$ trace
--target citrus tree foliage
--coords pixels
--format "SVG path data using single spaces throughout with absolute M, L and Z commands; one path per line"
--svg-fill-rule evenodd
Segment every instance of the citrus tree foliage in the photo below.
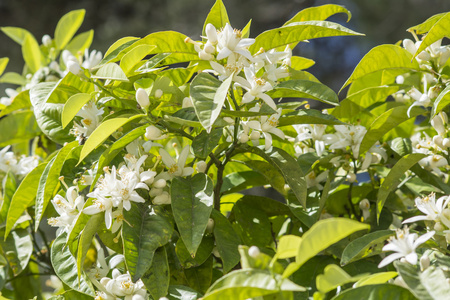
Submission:
M 218 0 L 207 16 L 201 37 L 189 37 L 174 31 L 155 32 L 141 38 L 129 36 L 119 39 L 104 53 L 88 50 L 93 39 L 93 31 L 78 33 L 86 11 L 75 10 L 61 17 L 53 36 L 45 35 L 40 44 L 28 30 L 14 27 L 1 27 L 2 32 L 21 45 L 25 65 L 21 74 L 7 71 L 8 58 L 0 59 L 0 82 L 14 85 L 0 101 L 0 156 L 1 198 L 0 285 L 2 298 L 9 299 L 179 299 L 406 299 L 448 299 L 450 294 L 449 273 L 450 213 L 448 107 L 450 103 L 450 47 L 441 43 L 449 28 L 450 14 L 439 14 L 408 30 L 413 36 L 394 45 L 378 45 L 364 56 L 342 88 L 348 87 L 344 101 L 339 102 L 337 94 L 307 71 L 315 62 L 293 54 L 292 49 L 311 39 L 338 36 L 359 36 L 363 35 L 326 19 L 336 14 L 352 15 L 343 6 L 327 5 L 305 9 L 281 26 L 252 37 L 250 21 L 243 29 L 232 28 L 222 1 Z M 250 188 L 270 186 L 280 196 L 278 200 L 255 195 Z M 321 111 L 310 108 L 308 102 L 321 101 L 331 108 Z M 42 292 L 41 278 L 56 290 L 51 294 Z M 47 223 L 56 228 L 56 237 L 50 233 Z

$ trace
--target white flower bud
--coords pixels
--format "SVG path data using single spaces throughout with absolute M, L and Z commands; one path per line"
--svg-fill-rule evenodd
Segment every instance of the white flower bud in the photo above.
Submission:
M 212 251 L 212 254 L 217 257 L 220 258 L 221 256 L 219 252 L 217 247 L 214 247 Z
M 436 115 L 430 122 L 434 129 L 441 135 L 445 134 L 446 132 L 445 124 L 447 120 L 446 116 L 440 113 Z
M 423 271 L 427 269 L 430 265 L 430 257 L 429 259 L 428 255 L 424 254 L 420 259 L 420 263 L 421 271 Z
M 404 39 L 403 42 L 403 47 L 409 52 L 413 55 L 414 55 L 417 49 L 416 46 L 412 40 L 408 39 Z
M 207 167 L 207 163 L 206 162 L 202 160 L 197 163 L 196 168 L 197 172 L 202 173 L 204 173 L 205 172 Z
M 156 99 L 160 99 L 163 95 L 163 91 L 161 89 L 157 89 L 155 92 L 155 97 Z
M 163 135 L 161 130 L 155 126 L 153 124 L 146 128 L 146 130 L 145 137 L 149 140 L 157 140 L 166 138 L 166 135 Z
M 260 254 L 260 251 L 258 247 L 256 246 L 251 246 L 248 251 L 249 256 L 253 258 L 257 258 Z
M 189 97 L 185 97 L 182 102 L 182 108 L 193 107 L 192 99 Z
M 443 142 L 443 138 L 439 135 L 437 135 L 433 137 L 433 143 L 434 143 L 438 146 L 442 148 L 444 148 Z
M 171 199 L 169 193 L 165 191 L 163 191 L 161 195 L 156 196 L 153 200 L 153 204 L 158 205 L 171 204 Z
M 204 51 L 207 53 L 211 54 L 215 53 L 216 50 L 214 46 L 209 42 L 207 42 L 204 47 Z
M 450 139 L 448 138 L 444 138 L 442 142 L 443 146 L 448 148 L 449 146 L 450 148 Z
M 165 179 L 158 179 L 157 181 L 153 183 L 153 187 L 160 189 L 164 188 L 165 186 L 166 188 L 167 183 Z
M 51 46 L 52 42 L 52 40 L 50 36 L 46 34 L 46 36 L 45 34 L 42 38 L 42 44 L 47 47 Z
M 434 230 L 437 231 L 444 231 L 445 229 L 443 225 L 439 222 L 436 222 L 434 226 Z
M 396 77 L 396 83 L 399 84 L 403 84 L 404 82 L 404 76 L 400 75 Z
M 155 188 L 155 187 L 151 189 L 149 193 L 150 197 L 155 197 L 161 195 L 163 193 L 163 189 L 159 188 Z
M 136 99 L 139 104 L 142 108 L 148 108 L 150 104 L 149 98 L 147 92 L 142 88 L 138 88 L 136 92 Z
M 417 55 L 417 58 L 421 59 L 419 60 L 427 61 L 431 60 L 431 57 L 429 53 L 425 51 L 423 51 Z
M 350 172 L 347 176 L 348 177 L 346 177 L 348 181 L 352 183 L 356 181 L 357 177 L 354 173 Z
M 79 64 L 78 63 L 73 61 L 74 60 L 69 60 L 67 64 L 67 69 L 73 74 L 77 76 L 80 76 L 82 74 L 82 70 Z
M 218 41 L 217 31 L 215 27 L 210 23 L 209 22 L 206 26 L 205 31 L 206 34 L 209 42 L 213 44 L 216 44 Z
M 260 139 L 260 135 L 261 135 L 259 131 L 252 131 L 251 136 L 250 134 L 250 139 L 253 140 L 258 140 Z
M 213 55 L 206 52 L 206 51 L 203 50 L 199 52 L 199 58 L 202 60 L 207 60 L 209 61 L 214 60 L 214 56 Z
M 443 212 L 443 215 L 448 219 L 450 219 L 450 210 L 449 208 L 445 208 Z
M 238 138 L 240 143 L 244 143 L 243 144 L 248 142 L 249 138 L 250 137 L 246 134 L 244 133 L 240 133 L 242 134 L 239 134 Z
M 159 300 L 170 300 L 166 297 L 160 297 Z
M 209 218 L 208 221 L 207 225 L 206 232 L 211 233 L 212 233 L 214 228 L 214 224 L 215 224 L 213 219 L 211 218 Z

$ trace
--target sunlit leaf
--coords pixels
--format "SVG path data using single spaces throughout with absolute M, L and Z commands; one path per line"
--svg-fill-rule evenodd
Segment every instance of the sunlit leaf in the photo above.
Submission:
M 84 19 L 85 13 L 84 8 L 79 10 L 74 10 L 64 15 L 59 21 L 56 27 L 54 37 L 56 45 L 58 49 L 63 49 L 69 42 L 77 31 L 81 25 Z
M 300 11 L 283 25 L 284 26 L 294 22 L 311 21 L 315 20 L 316 21 L 326 20 L 329 17 L 338 13 L 346 13 L 348 18 L 346 22 L 350 21 L 352 15 L 345 7 L 337 5 L 331 4 L 313 7 L 309 7 Z

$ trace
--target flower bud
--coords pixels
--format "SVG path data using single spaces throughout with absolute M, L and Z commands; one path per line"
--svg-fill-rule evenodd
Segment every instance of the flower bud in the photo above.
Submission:
M 439 113 L 430 121 L 432 122 L 430 122 L 434 129 L 441 135 L 445 134 L 446 132 L 445 124 L 447 120 L 446 115 L 444 116 L 443 114 Z
M 416 47 L 413 41 L 409 39 L 404 39 L 403 42 L 403 47 L 409 52 L 413 55 L 414 55 L 416 51 Z
M 253 258 L 257 258 L 260 254 L 260 251 L 258 247 L 256 246 L 251 246 L 248 251 L 249 256 Z
M 204 173 L 206 170 L 207 165 L 206 162 L 202 160 L 203 161 L 199 161 L 196 166 L 197 172 L 202 173 Z
M 67 64 L 67 69 L 73 74 L 77 76 L 80 76 L 82 74 L 82 70 L 80 66 L 77 62 L 75 62 L 72 60 L 70 60 Z
M 156 196 L 153 200 L 153 204 L 158 205 L 172 204 L 171 203 L 171 199 L 169 193 L 165 191 L 163 191 L 161 195 Z
M 347 177 L 346 177 L 349 182 L 352 182 L 350 183 L 356 182 L 357 177 L 354 173 L 350 172 L 351 173 L 348 173 Z
M 400 75 L 396 77 L 396 83 L 399 84 L 403 84 L 404 82 L 404 76 Z
M 209 42 L 213 44 L 216 44 L 218 41 L 217 31 L 215 27 L 210 23 L 209 23 L 206 25 L 205 32 Z
M 443 146 L 449 148 L 450 146 L 450 139 L 448 138 L 444 138 L 442 142 Z
M 437 231 L 444 231 L 445 229 L 443 225 L 439 222 L 436 222 L 434 226 L 434 230 Z
M 213 232 L 214 226 L 214 220 L 211 218 L 209 218 L 207 224 L 206 232 L 211 233 Z
M 258 140 L 260 139 L 260 135 L 261 135 L 259 131 L 252 131 L 251 136 L 250 134 L 250 139 L 253 140 Z
M 155 188 L 155 187 L 151 189 L 149 193 L 150 197 L 155 197 L 161 195 L 163 193 L 163 189 L 159 188 Z
M 42 38 L 42 44 L 47 47 L 51 46 L 52 42 L 52 40 L 50 36 L 46 34 L 46 36 L 45 34 Z
M 153 125 L 148 126 L 146 129 L 145 137 L 149 140 L 156 140 L 163 139 L 167 136 L 165 135 L 163 135 L 161 130 Z
M 219 252 L 217 247 L 214 247 L 212 251 L 212 254 L 216 257 L 220 258 L 221 256 Z
M 153 187 L 158 188 L 156 189 L 161 189 L 165 187 L 166 187 L 167 183 L 165 179 L 159 179 L 153 183 Z
M 193 107 L 192 99 L 189 97 L 185 97 L 182 102 L 182 108 Z
M 163 95 L 163 91 L 161 89 L 157 89 L 155 92 L 155 97 L 156 99 L 160 99 Z
M 427 61 L 431 60 L 431 57 L 429 53 L 425 51 L 423 51 L 417 55 L 417 58 L 421 59 L 419 60 Z
M 142 108 L 148 108 L 150 104 L 149 98 L 147 92 L 142 88 L 138 88 L 136 92 L 136 99 L 139 104 Z
M 249 138 L 249 136 L 243 132 L 240 134 L 239 134 L 238 138 L 240 143 L 244 143 L 243 144 L 248 142 Z
M 443 142 L 443 138 L 439 135 L 437 135 L 433 137 L 433 143 L 440 147 L 440 148 L 444 148 Z
M 423 271 L 427 269 L 430 265 L 430 257 L 429 259 L 428 255 L 424 254 L 420 259 L 420 263 L 421 271 Z

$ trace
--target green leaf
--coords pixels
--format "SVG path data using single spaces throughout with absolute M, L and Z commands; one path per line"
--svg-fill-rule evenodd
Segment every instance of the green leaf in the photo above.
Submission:
M 32 34 L 28 31 L 24 29 L 16 27 L 1 27 L 1 29 L 6 35 L 12 39 L 17 43 L 22 46 L 24 43 L 27 36 L 32 36 Z
M 235 117 L 241 117 L 239 118 L 246 117 L 251 117 L 267 115 L 271 115 L 277 113 L 277 112 L 265 103 L 263 103 L 263 104 L 258 112 L 252 111 L 246 111 L 240 110 L 242 111 L 236 111 L 232 110 L 222 109 L 222 114 L 226 116 Z
M 94 34 L 94 33 L 93 29 L 88 31 L 84 32 L 75 36 L 65 48 L 67 50 L 71 52 L 72 53 L 77 53 L 79 52 L 84 53 L 85 50 L 89 48 L 92 43 Z
M 202 159 L 206 159 L 209 155 L 217 146 L 221 137 L 223 132 L 222 128 L 212 130 L 209 134 L 205 131 L 203 131 L 193 139 L 192 143 L 192 147 L 195 155 Z
M 154 252 L 153 262 L 151 266 L 143 276 L 142 278 L 141 278 L 145 286 L 149 291 L 153 299 L 159 299 L 167 295 L 169 287 L 170 275 L 169 265 L 166 251 L 164 247 L 160 247 Z
M 76 218 L 70 231 L 69 233 L 68 231 L 67 243 L 66 243 L 72 254 L 76 255 L 77 253 L 78 241 L 80 238 L 83 230 L 88 222 L 92 217 L 92 215 L 88 215 L 83 213 L 80 213 Z M 83 207 L 84 208 L 91 206 L 93 202 L 93 198 L 88 198 L 85 203 Z M 101 215 L 103 214 L 98 214 Z
M 449 93 L 450 89 L 450 86 L 447 86 L 438 96 L 434 102 L 433 105 L 432 110 L 430 115 L 430 119 L 431 119 L 444 109 L 446 107 L 450 104 L 450 97 Z
M 299 12 L 282 26 L 285 26 L 291 23 L 297 22 L 308 21 L 320 21 L 325 20 L 330 17 L 338 13 L 344 13 L 348 15 L 347 23 L 351 18 L 351 12 L 346 9 L 345 7 L 337 5 L 331 4 L 325 5 L 306 8 Z
M 0 75 L 2 75 L 9 61 L 9 58 L 5 57 L 4 58 L 0 58 Z
M 120 66 L 115 63 L 107 63 L 100 68 L 95 75 L 91 76 L 92 78 L 101 79 L 117 80 L 118 81 L 128 82 L 129 81 L 125 73 Z
M 230 24 L 230 23 L 226 9 L 222 1 L 223 0 L 216 0 L 215 4 L 213 6 L 208 14 L 208 15 L 204 23 L 203 28 L 202 35 L 206 37 L 206 34 L 205 29 L 207 24 L 210 23 L 218 30 L 224 27 L 227 23 Z
M 272 147 L 271 151 L 264 151 L 264 146 L 260 146 L 258 147 L 249 147 L 245 148 L 245 152 L 250 152 L 258 155 L 277 168 L 278 170 L 283 176 L 286 182 L 294 193 L 297 199 L 303 207 L 306 207 L 307 190 L 304 175 L 300 167 L 297 163 L 295 159 L 283 150 L 276 147 Z
M 203 299 L 205 300 L 224 299 L 243 299 L 259 297 L 272 294 L 281 291 L 305 291 L 306 289 L 294 283 L 287 279 L 282 279 L 280 275 L 274 274 L 267 270 L 249 269 L 251 270 L 245 269 L 231 272 L 217 280 L 208 290 Z
M 302 236 L 302 240 L 298 249 L 295 263 L 292 268 L 287 268 L 283 275 L 285 278 L 289 276 L 308 260 L 335 243 L 353 233 L 360 230 L 369 229 L 369 225 L 348 219 L 342 218 L 332 218 L 321 220 L 316 223 Z
M 170 285 L 167 297 L 171 300 L 195 300 L 200 299 L 201 295 L 196 291 L 186 286 Z
M 187 268 L 197 267 L 203 264 L 208 259 L 212 252 L 214 247 L 214 239 L 210 236 L 204 236 L 197 250 L 195 257 L 192 257 L 190 253 L 187 249 L 182 239 L 178 239 L 176 246 L 176 253 L 182 267 Z
M 377 199 L 377 220 L 379 220 L 380 214 L 386 200 L 390 193 L 399 185 L 401 176 L 412 167 L 419 161 L 427 156 L 427 155 L 419 153 L 414 153 L 405 156 L 400 159 L 392 168 L 381 185 L 378 192 Z
M 24 271 L 28 264 L 33 251 L 33 246 L 32 242 L 31 237 L 26 229 L 16 229 L 7 237 L 5 241 L 0 241 L 0 245 L 2 253 L 4 254 L 8 262 L 8 264 L 16 277 L 19 274 Z M 3 229 L 1 232 L 3 233 Z
M 361 275 L 355 277 L 351 276 L 341 268 L 334 264 L 326 266 L 324 270 L 324 274 L 319 274 L 316 278 L 316 285 L 318 290 L 323 293 L 327 293 L 335 289 L 339 286 L 342 286 L 348 283 L 357 281 L 361 279 Z
M 205 263 L 200 266 L 187 269 L 184 269 L 184 275 L 190 287 L 204 294 L 210 286 L 212 281 L 213 273 L 213 264 L 214 262 L 212 254 Z
M 450 294 L 450 283 L 446 280 L 446 276 L 443 269 L 433 266 L 431 266 L 421 273 L 419 273 L 419 277 L 423 285 L 426 289 L 433 299 L 439 300 L 443 300 L 447 299 Z
M 373 274 L 367 277 L 361 279 L 357 282 L 354 285 L 355 289 L 357 287 L 369 285 L 378 284 L 383 284 L 387 282 L 388 280 L 392 279 L 398 275 L 398 273 L 396 272 L 390 271 L 392 272 L 384 272 Z
M 58 49 L 63 49 L 69 42 L 75 34 L 83 22 L 85 14 L 84 8 L 79 10 L 75 10 L 68 13 L 63 16 L 59 21 L 56 27 L 54 37 L 55 35 L 55 43 Z
M 8 72 L 4 74 L 3 75 L 0 79 L 0 83 L 7 83 L 19 85 L 26 85 L 26 80 L 24 77 L 17 73 L 13 72 Z
M 48 163 L 42 163 L 35 168 L 29 173 L 25 177 L 20 184 L 11 200 L 11 203 L 8 211 L 5 232 L 5 240 L 11 230 L 14 226 L 16 222 L 28 207 L 32 205 L 35 199 L 39 183 L 39 180 L 47 164 Z
M 38 70 L 40 69 L 41 63 L 41 52 L 39 46 L 39 45 L 32 35 L 27 35 L 24 40 L 23 44 L 22 45 L 22 54 L 26 64 L 28 66 L 32 73 L 34 73 Z
M 61 149 L 58 152 L 54 157 L 47 165 L 39 181 L 39 185 L 37 191 L 35 209 L 35 231 L 37 231 L 40 222 L 42 218 L 48 204 L 51 199 L 54 195 L 56 190 L 59 186 L 60 182 L 59 181 L 61 170 L 66 158 L 69 154 L 71 150 L 77 146 L 79 142 L 75 141 L 66 145 Z
M 214 123 L 221 111 L 226 98 L 227 92 L 232 80 L 232 76 L 223 82 L 220 81 L 213 76 L 207 73 L 199 73 L 193 80 L 190 87 L 190 94 L 196 114 L 202 125 L 209 133 Z
M 389 236 L 392 236 L 394 232 L 390 230 L 382 230 L 369 233 L 348 243 L 343 252 L 342 255 L 340 264 L 343 266 L 349 263 L 368 257 L 379 254 L 383 251 L 381 250 Z
M 409 32 L 414 32 L 417 34 L 423 34 L 428 32 L 434 24 L 447 14 L 448 13 L 439 13 L 427 19 L 427 20 L 420 24 L 409 28 L 406 30 Z
M 427 34 L 425 35 L 413 57 L 415 57 L 414 58 L 429 46 L 435 42 L 442 39 L 443 38 L 449 36 L 448 31 L 448 29 L 450 25 L 450 13 L 447 13 L 444 15 L 435 23 L 433 25 L 429 30 Z
M 283 47 L 289 44 L 317 38 L 333 36 L 363 35 L 358 33 L 336 23 L 325 21 L 305 21 L 303 22 L 294 22 L 282 27 L 266 31 L 262 33 L 255 38 L 255 42 L 249 49 L 251 53 L 256 53 L 261 47 L 266 51 L 274 48 Z
M 351 288 L 339 294 L 332 298 L 332 300 L 342 300 L 365 299 L 373 299 L 406 300 L 415 300 L 416 298 L 406 289 L 397 285 L 389 284 L 381 284 L 377 285 L 369 285 L 356 288 Z
M 13 112 L 20 109 L 29 108 L 31 107 L 31 104 L 29 94 L 29 90 L 25 90 L 25 91 L 20 92 L 14 99 L 12 103 L 4 109 L 0 111 L 0 118 Z
M 32 110 L 25 110 L 23 111 L 17 111 L 13 112 L 6 116 L 0 119 L 0 132 L 2 133 L 0 136 L 0 147 L 5 147 L 5 146 L 22 142 L 26 142 L 33 138 L 41 133 L 41 131 L 37 125 L 35 117 Z
M 200 173 L 191 178 L 176 177 L 172 179 L 171 192 L 170 192 L 172 200 L 171 204 L 175 221 L 177 225 L 182 239 L 188 250 L 193 257 L 195 256 L 197 249 L 200 244 L 208 222 L 213 206 L 213 191 L 214 185 L 211 179 L 203 173 Z
M 214 221 L 214 228 L 213 235 L 214 233 L 215 242 L 223 264 L 223 272 L 226 273 L 228 272 L 239 263 L 240 257 L 238 250 L 238 247 L 241 241 L 237 235 L 228 219 L 219 212 L 214 209 L 211 214 L 211 217 Z
M 67 233 L 63 232 L 55 239 L 52 245 L 51 250 L 51 262 L 54 270 L 56 274 L 62 282 L 71 288 L 77 291 L 87 295 L 94 296 L 94 291 L 88 278 L 83 272 L 81 278 L 78 278 L 76 258 L 72 256 L 72 255 L 69 249 L 66 245 Z
M 123 37 L 112 44 L 108 49 L 104 55 L 104 58 L 106 58 L 113 52 L 121 48 L 122 51 L 125 48 L 120 47 L 126 45 L 126 47 L 127 47 L 136 41 L 140 39 L 136 37 Z
M 281 116 L 278 121 L 278 126 L 284 126 L 298 124 L 315 124 L 336 125 L 341 125 L 345 124 L 331 115 L 324 114 L 317 110 L 313 109 L 301 109 L 293 112 L 288 113 Z
M 163 211 L 162 207 L 154 206 L 151 208 L 145 204 L 138 204 L 132 203 L 132 208 L 128 211 L 124 210 L 124 218 L 129 221 L 123 223 L 122 232 L 125 262 L 134 283 L 145 274 L 152 264 L 154 253 L 156 249 L 166 244 L 171 238 L 173 231 L 173 225 L 168 217 L 166 212 Z M 133 225 L 129 224 L 130 221 Z
M 366 75 L 382 70 L 393 69 L 398 69 L 407 71 L 411 70 L 416 71 L 420 71 L 418 63 L 406 49 L 396 45 L 387 45 L 378 46 L 370 50 L 361 60 L 358 64 L 348 80 L 346 81 L 341 90 L 354 81 L 361 78 Z
M 391 109 L 383 113 L 377 118 L 374 120 L 368 129 L 360 145 L 359 152 L 361 155 L 367 151 L 390 130 L 396 127 L 402 123 L 425 112 L 422 108 L 415 107 L 410 111 L 410 116 L 407 115 L 408 107 L 406 106 L 399 106 Z
M 334 91 L 321 83 L 307 80 L 289 80 L 287 81 L 283 81 L 274 86 L 273 90 L 267 93 L 267 94 L 273 98 L 293 97 L 304 98 L 308 98 L 321 101 L 325 103 L 334 105 L 338 105 L 339 101 L 338 97 Z
M 129 122 L 138 118 L 142 117 L 142 115 L 136 115 L 129 118 L 116 118 L 105 121 L 100 124 L 89 137 L 86 141 L 81 151 L 80 156 L 79 163 L 85 158 L 95 149 L 99 146 L 113 133 L 118 129 L 123 126 Z
M 292 235 L 285 235 L 280 238 L 277 249 L 276 256 L 279 259 L 284 259 L 293 257 L 297 256 L 298 250 L 299 247 L 302 240 L 302 238 L 298 236 Z
M 427 288 L 426 288 L 421 280 L 420 272 L 417 267 L 412 265 L 408 263 L 402 263 L 398 261 L 394 261 L 394 265 L 397 271 L 407 285 L 410 292 L 419 299 L 428 300 L 436 299 L 431 296 Z
M 2 183 L 3 199 L 3 203 L 1 204 L 0 215 L 0 223 L 2 223 L 6 222 L 7 218 L 7 214 L 10 206 L 11 200 L 14 194 L 17 189 L 17 182 L 13 172 L 11 170 L 6 173 Z
M 85 261 L 86 255 L 91 245 L 92 240 L 98 229 L 104 221 L 104 215 L 101 213 L 99 213 L 94 215 L 87 221 L 86 225 L 81 233 L 81 235 L 78 240 L 77 255 L 76 257 L 78 278 L 81 278 Z
M 120 67 L 126 75 L 132 73 L 134 67 L 148 55 L 152 50 L 156 48 L 156 46 L 152 45 L 140 45 L 134 48 L 122 57 L 120 64 Z
M 86 103 L 91 99 L 91 95 L 86 93 L 82 93 L 78 94 L 75 94 L 69 98 L 64 106 L 61 117 L 62 128 L 66 128 L 67 126 L 77 114 Z

